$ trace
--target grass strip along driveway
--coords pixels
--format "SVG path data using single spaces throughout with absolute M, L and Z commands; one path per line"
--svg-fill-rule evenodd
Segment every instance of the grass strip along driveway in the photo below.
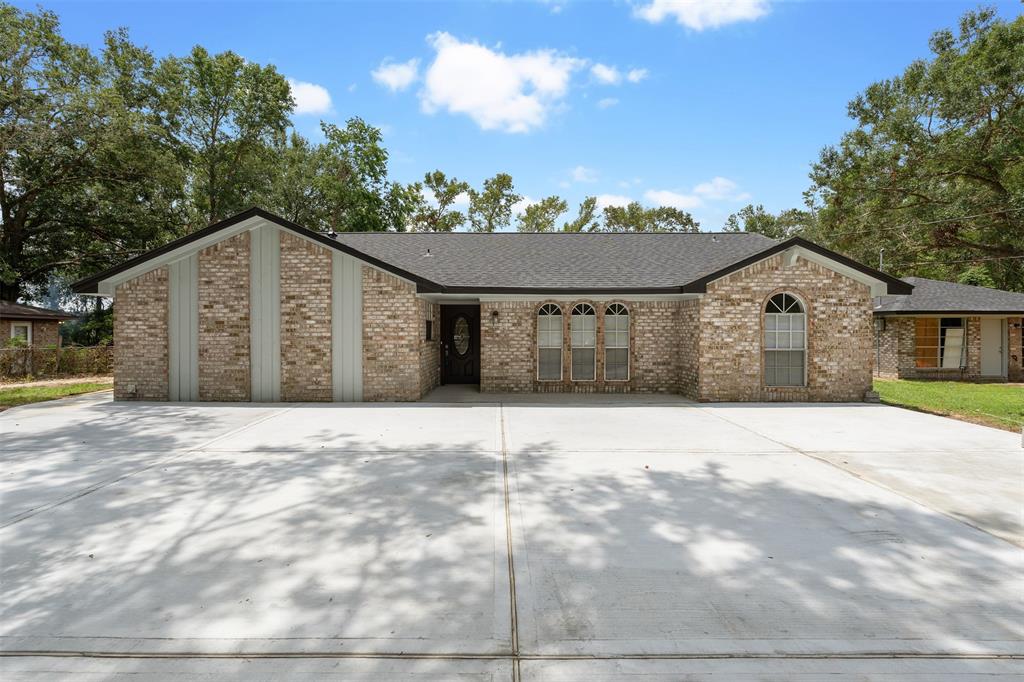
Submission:
M 957 418 L 972 422 L 1012 431 L 1019 431 L 1024 425 L 1024 386 L 1003 384 L 978 384 L 959 382 L 896 380 L 876 380 L 873 385 L 884 403 Z
M 53 385 L 20 386 L 16 385 L 0 387 L 0 410 L 23 405 L 51 400 L 86 393 L 105 390 L 112 387 L 112 381 L 87 381 L 75 383 L 64 383 Z

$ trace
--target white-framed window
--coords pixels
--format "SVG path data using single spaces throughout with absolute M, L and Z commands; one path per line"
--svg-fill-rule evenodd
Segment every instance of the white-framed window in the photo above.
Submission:
M 806 339 L 807 335 L 806 314 L 803 304 L 793 294 L 781 293 L 771 297 L 766 305 L 764 317 L 764 380 L 766 386 L 804 386 L 806 382 Z
M 629 311 L 622 303 L 612 303 L 606 307 L 604 317 L 604 333 L 605 361 L 604 372 L 606 381 L 627 381 L 629 377 Z
M 594 381 L 596 377 L 596 313 L 592 305 L 581 303 L 573 307 L 570 320 L 571 358 L 572 356 L 571 373 L 571 380 L 576 381 Z
M 562 348 L 563 338 L 562 315 L 561 310 L 557 305 L 549 303 L 544 305 L 538 310 L 537 319 L 537 342 L 538 346 L 537 365 L 537 378 L 541 381 L 562 381 Z
M 31 322 L 12 322 L 11 329 L 11 338 L 18 338 L 23 340 L 28 345 L 32 345 L 32 327 Z

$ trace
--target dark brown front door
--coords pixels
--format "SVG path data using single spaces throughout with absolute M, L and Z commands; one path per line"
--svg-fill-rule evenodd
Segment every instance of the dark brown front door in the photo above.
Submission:
M 480 380 L 480 309 L 478 305 L 441 305 L 442 334 L 441 339 L 442 361 L 442 384 L 478 384 Z

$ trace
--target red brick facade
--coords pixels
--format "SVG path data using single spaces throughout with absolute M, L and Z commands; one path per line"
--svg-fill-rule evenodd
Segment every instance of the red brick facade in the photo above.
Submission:
M 117 286 L 115 292 L 114 315 L 114 397 L 118 400 L 168 400 L 168 270 L 163 266 Z
M 198 255 L 198 301 L 199 309 L 198 354 L 199 398 L 203 401 L 248 401 L 250 397 L 251 374 L 250 365 L 250 273 L 250 233 L 242 232 L 200 251 Z
M 303 238 L 282 230 L 280 234 L 280 336 L 281 358 L 281 399 L 286 402 L 295 401 L 331 401 L 333 397 L 332 383 L 331 322 L 332 298 L 332 253 L 326 248 Z

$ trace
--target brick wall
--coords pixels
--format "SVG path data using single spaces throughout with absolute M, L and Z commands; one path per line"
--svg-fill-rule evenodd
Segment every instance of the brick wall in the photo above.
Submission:
M 31 326 L 32 345 L 41 348 L 60 345 L 59 321 L 34 321 L 4 319 L 0 319 L 0 348 L 8 343 L 11 338 L 11 328 L 13 323 L 22 324 L 28 322 Z
M 250 319 L 249 296 L 250 236 L 248 232 L 242 232 L 200 251 L 198 255 L 198 356 L 199 399 L 203 401 L 250 401 Z
M 679 303 L 678 370 L 678 393 L 691 399 L 695 399 L 699 396 L 700 368 L 700 300 L 690 300 Z
M 905 318 L 886 317 L 884 323 L 886 329 L 875 332 L 875 351 L 873 359 L 873 374 L 881 378 L 899 378 L 899 339 Z
M 418 400 L 421 396 L 420 363 L 421 332 L 419 328 L 419 306 L 413 285 L 396 277 L 368 266 L 362 266 L 363 299 L 363 400 L 368 401 L 405 401 Z
M 441 365 L 440 338 L 441 333 L 440 324 L 440 306 L 421 299 L 417 299 L 419 336 L 420 340 L 419 349 L 419 359 L 420 397 L 424 396 L 440 384 Z M 426 337 L 426 323 L 428 319 L 432 321 L 432 337 L 429 341 Z
M 114 301 L 114 400 L 168 400 L 168 269 L 162 266 L 116 287 Z
M 868 287 L 802 258 L 791 266 L 784 266 L 782 255 L 777 255 L 736 272 L 709 285 L 700 307 L 701 330 L 699 399 L 709 401 L 859 401 L 870 388 L 873 345 L 871 305 Z M 782 291 L 792 292 L 807 303 L 807 385 L 803 387 L 766 387 L 763 381 L 762 330 L 763 308 L 769 296 Z
M 896 340 L 887 342 L 895 345 L 895 371 L 891 365 L 886 365 L 884 374 L 879 374 L 888 378 L 950 380 L 964 380 L 975 381 L 981 379 L 981 317 L 966 317 L 966 354 L 965 369 L 920 368 L 916 367 L 916 317 L 887 317 L 887 334 Z M 1008 373 L 1011 380 L 1022 380 L 1021 366 L 1020 327 L 1014 327 L 1014 322 L 1020 322 L 1020 318 L 1008 318 Z
M 332 376 L 332 253 L 326 248 L 282 229 L 280 235 L 280 296 L 281 400 L 286 401 L 329 401 L 333 399 Z
M 485 302 L 481 306 L 481 392 L 676 392 L 680 391 L 680 374 L 683 363 L 680 353 L 680 342 L 688 336 L 683 329 L 684 309 L 695 310 L 695 302 L 661 301 L 621 301 L 597 302 L 582 299 L 569 302 L 541 301 L 517 301 Z M 548 302 L 557 304 L 562 311 L 563 333 L 562 359 L 563 377 L 561 381 L 537 381 L 536 315 L 540 307 Z M 596 381 L 571 381 L 571 364 L 570 313 L 577 303 L 590 303 L 596 311 Z M 613 302 L 623 303 L 630 314 L 630 367 L 628 381 L 605 381 L 604 316 L 607 306 Z

